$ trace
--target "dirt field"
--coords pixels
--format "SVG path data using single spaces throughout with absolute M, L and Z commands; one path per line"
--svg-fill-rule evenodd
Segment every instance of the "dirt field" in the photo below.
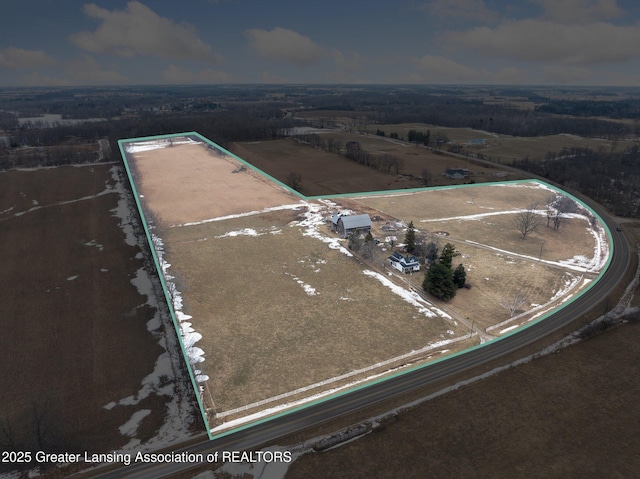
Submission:
M 195 346 L 204 352 L 204 362 L 197 365 L 205 376 L 205 400 L 210 413 L 224 421 L 242 414 L 248 404 L 251 410 L 283 403 L 377 373 L 407 361 L 407 355 L 437 341 L 462 337 L 474 327 L 484 329 L 510 318 L 500 302 L 513 285 L 520 285 L 532 304 L 545 304 L 578 275 L 551 261 L 567 260 L 578 254 L 593 257 L 594 240 L 576 220 L 568 221 L 554 238 L 548 230 L 525 241 L 508 232 L 511 215 L 497 215 L 475 220 L 446 220 L 450 216 L 504 211 L 548 198 L 550 191 L 537 187 L 477 187 L 472 189 L 427 191 L 410 195 L 396 194 L 295 202 L 292 194 L 242 173 L 232 173 L 238 164 L 222 168 L 207 166 L 207 174 L 197 167 L 207 162 L 227 164 L 203 146 L 185 144 L 159 149 L 163 163 L 172 165 L 167 175 L 162 168 L 153 169 L 153 184 L 144 180 L 151 152 L 131 154 L 132 167 L 143 178 L 134 177 L 144 206 L 152 217 L 171 218 L 154 231 L 164 241 L 164 261 L 171 264 L 169 273 L 182 297 L 179 315 L 187 314 L 195 331 L 202 336 Z M 473 289 L 461 291 L 459 297 L 439 312 L 425 313 L 383 283 L 391 272 L 385 267 L 386 253 L 380 248 L 373 259 L 363 263 L 351 257 L 324 222 L 329 215 L 346 208 L 375 216 L 374 237 L 385 238 L 382 226 L 392 220 L 414 221 L 418 228 L 435 218 L 434 231 L 448 231 L 444 240 L 456 241 Z M 182 196 L 180 208 L 159 200 L 163 182 L 173 184 L 175 171 L 190 171 L 193 164 L 198 174 L 184 180 L 194 192 L 205 191 L 212 173 L 220 184 L 246 179 L 248 187 L 235 186 L 246 195 L 258 187 L 257 194 L 277 198 L 263 209 L 257 203 L 238 203 L 222 194 L 216 202 L 212 193 L 205 197 L 196 194 L 190 208 L 189 196 Z M 420 292 L 423 274 L 394 278 L 408 296 L 407 280 Z M 470 346 L 468 342 L 445 346 L 451 352 Z M 547 246 L 543 263 L 538 252 L 543 238 Z M 497 246 L 512 253 L 500 253 L 490 248 Z M 207 220 L 192 223 L 195 214 Z M 469 244 L 466 238 L 483 244 Z M 169 217 L 162 208 L 170 208 Z M 571 249 L 561 246 L 571 242 Z
M 131 281 L 142 264 L 139 247 L 125 244 L 125 234 L 112 210 L 118 207 L 119 196 L 115 190 L 105 190 L 113 185 L 111 165 L 0 172 L 0 248 L 3 264 L 0 270 L 0 289 L 4 292 L 0 307 L 3 336 L 1 352 L 0 397 L 2 426 L 13 428 L 13 438 L 0 435 L 3 448 L 12 444 L 17 450 L 96 451 L 117 450 L 137 436 L 143 443 L 156 435 L 165 418 L 168 397 L 152 393 L 129 406 L 114 404 L 125 398 L 137 396 L 142 388 L 142 380 L 153 371 L 158 357 L 164 351 L 147 327 L 155 313 Z M 118 429 L 142 408 L 150 411 L 131 437 L 122 435 Z M 36 434 L 36 423 L 41 425 L 41 434 Z M 113 401 L 114 408 L 104 408 Z
M 359 141 L 362 149 L 373 155 L 388 155 L 402 160 L 401 176 L 384 173 L 376 169 L 358 164 L 342 155 L 324 152 L 307 145 L 299 143 L 292 139 L 258 142 L 236 143 L 232 149 L 238 155 L 269 174 L 285 182 L 290 172 L 299 172 L 302 177 L 302 192 L 308 196 L 352 193 L 356 192 L 389 190 L 420 187 L 424 183 L 416 178 L 423 175 L 425 170 L 429 172 L 428 186 L 445 186 L 467 183 L 471 180 L 478 182 L 503 181 L 507 179 L 522 179 L 526 177 L 509 172 L 477 165 L 472 165 L 464 159 L 438 154 L 424 148 L 420 148 L 400 142 L 369 135 L 328 130 L 320 136 L 326 139 L 336 139 L 344 145 L 349 141 Z M 442 175 L 448 168 L 469 168 L 473 174 L 470 178 L 463 180 L 448 179 Z
M 248 168 L 231 174 L 243 165 L 228 155 L 220 156 L 209 150 L 201 143 L 188 143 L 165 148 L 159 148 L 135 153 L 136 177 L 141 179 L 140 189 L 144 191 L 145 202 L 149 208 L 156 215 L 155 222 L 169 225 L 200 221 L 221 216 L 261 209 L 297 201 L 296 197 L 270 180 Z
M 636 477 L 640 468 L 640 437 L 637 433 L 639 412 L 637 398 L 640 393 L 640 382 L 636 373 L 639 357 L 640 324 L 636 323 L 607 332 L 586 342 L 450 393 L 399 415 L 396 422 L 390 422 L 378 431 L 328 452 L 307 454 L 292 464 L 285 479 L 342 478 L 386 478 L 409 477 L 448 478 L 455 477 L 502 478 L 557 478 Z
M 292 172 L 299 172 L 302 178 L 301 191 L 307 196 L 312 196 L 405 188 L 411 188 L 419 186 L 417 182 L 385 173 L 356 163 L 341 155 L 328 153 L 297 142 L 289 137 L 289 139 L 260 142 L 235 143 L 231 150 L 242 158 L 281 181 L 286 182 L 288 175 Z

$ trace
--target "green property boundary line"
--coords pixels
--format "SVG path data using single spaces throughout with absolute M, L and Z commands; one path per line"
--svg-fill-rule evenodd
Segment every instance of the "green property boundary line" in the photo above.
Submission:
M 582 201 L 569 193 L 542 181 L 533 179 L 445 186 L 416 188 L 313 196 L 305 196 L 287 185 L 196 132 L 181 133 L 151 136 L 119 140 L 118 143 L 126 170 L 146 236 L 169 308 L 194 390 L 210 440 L 223 437 L 287 415 L 368 387 L 382 382 L 476 350 L 488 344 L 511 336 L 546 319 L 547 317 L 568 306 L 588 292 L 598 282 L 609 267 L 612 260 L 614 247 L 611 232 L 601 217 Z M 196 138 L 211 148 L 231 157 L 277 184 L 304 201 L 323 199 L 344 198 L 344 197 L 355 198 L 375 195 L 408 194 L 424 191 L 432 191 L 465 188 L 534 183 L 538 184 L 569 197 L 596 217 L 606 232 L 609 248 L 607 261 L 596 278 L 587 285 L 582 291 L 566 302 L 527 324 L 490 341 L 414 367 L 347 389 L 264 418 L 247 423 L 216 435 L 212 434 L 194 373 L 184 345 L 180 328 L 152 239 L 127 160 L 125 145 L 130 144 L 178 137 Z

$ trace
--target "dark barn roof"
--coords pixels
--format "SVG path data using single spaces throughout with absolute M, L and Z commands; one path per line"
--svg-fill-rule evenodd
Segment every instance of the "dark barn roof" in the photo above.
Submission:
M 367 214 L 363 214 L 359 215 L 347 216 L 342 216 L 337 222 L 341 222 L 345 230 L 353 229 L 366 228 L 370 228 L 372 224 L 370 216 Z

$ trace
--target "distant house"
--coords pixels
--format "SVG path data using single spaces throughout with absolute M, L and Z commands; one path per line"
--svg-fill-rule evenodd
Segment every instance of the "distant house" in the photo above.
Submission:
M 404 256 L 398 252 L 394 252 L 388 259 L 388 261 L 392 267 L 402 272 L 403 274 L 420 271 L 420 265 L 418 259 L 414 256 Z
M 350 141 L 346 143 L 346 147 L 347 151 L 360 151 L 361 147 L 360 148 L 360 143 L 356 141 Z
M 470 175 L 470 170 L 465 168 L 450 168 L 445 172 L 444 176 L 448 178 L 455 179 L 461 179 L 468 178 Z
M 336 214 L 331 217 L 332 226 L 335 231 L 344 238 L 346 238 L 354 231 L 360 232 L 365 234 L 370 232 L 372 224 L 370 216 L 368 214 L 354 215 L 350 215 Z

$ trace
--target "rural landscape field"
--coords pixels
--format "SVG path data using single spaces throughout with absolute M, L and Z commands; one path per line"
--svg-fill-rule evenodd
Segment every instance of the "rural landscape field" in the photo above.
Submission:
M 152 280 L 144 267 L 143 251 L 137 241 L 124 187 L 123 169 L 114 164 L 92 165 L 6 171 L 0 173 L 0 249 L 3 253 L 3 266 L 0 270 L 0 286 L 7 295 L 0 305 L 3 321 L 3 346 L 0 350 L 0 362 L 5 366 L 0 377 L 0 443 L 9 450 L 125 450 L 134 446 L 150 448 L 171 444 L 193 435 L 198 426 L 199 415 L 191 388 L 183 379 L 182 359 L 176 349 L 177 341 L 167 314 L 152 291 Z
M 514 225 L 514 218 L 532 204 L 542 205 L 538 215 L 561 193 L 539 182 L 517 182 L 439 189 L 398 190 L 385 194 L 345 195 L 307 199 L 195 135 L 122 142 L 141 206 L 149 225 L 196 378 L 201 384 L 210 425 L 215 432 L 350 387 L 357 384 L 491 340 L 545 314 L 586 289 L 604 267 L 609 255 L 607 234 L 598 220 L 576 202 L 559 229 L 541 227 L 524 239 Z M 394 251 L 400 251 L 408 222 L 415 224 L 417 234 L 441 248 L 447 243 L 455 244 L 455 261 L 467 270 L 467 286 L 450 302 L 442 302 L 421 291 L 423 274 L 404 275 L 389 268 L 387 257 Z M 330 228 L 329 218 L 337 213 L 370 215 L 373 220 L 371 235 L 379 241 L 373 254 L 363 258 Z M 510 311 L 506 306 L 514 295 L 527 300 Z
M 638 467 L 636 380 L 638 300 L 639 131 L 637 89 L 394 85 L 262 85 L 0 88 L 0 235 L 3 336 L 0 405 L 0 450 L 11 459 L 16 451 L 102 454 L 96 462 L 1 463 L 1 478 L 162 476 L 188 479 L 269 478 L 300 477 L 532 477 L 635 477 Z M 126 464 L 108 454 L 207 450 L 291 451 L 296 463 Z M 449 259 L 458 276 L 450 299 L 440 299 L 429 287 L 430 270 Z M 340 228 L 359 215 L 370 219 L 370 227 L 343 234 Z M 412 262 L 414 254 L 420 268 L 400 273 L 398 258 Z

